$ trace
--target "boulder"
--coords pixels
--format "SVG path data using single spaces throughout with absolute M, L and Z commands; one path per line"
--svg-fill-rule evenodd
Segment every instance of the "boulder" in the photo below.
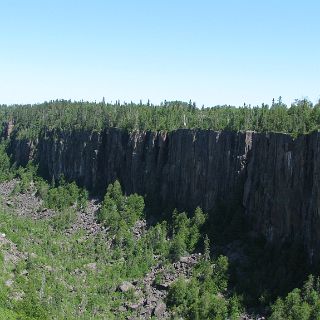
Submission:
M 166 304 L 162 301 L 160 300 L 157 304 L 156 308 L 155 308 L 153 313 L 155 317 L 159 318 L 163 317 L 163 316 L 166 311 Z
M 120 285 L 119 285 L 118 289 L 120 292 L 124 292 L 124 293 L 129 291 L 130 290 L 136 289 L 135 288 L 135 287 L 131 282 L 125 281 Z

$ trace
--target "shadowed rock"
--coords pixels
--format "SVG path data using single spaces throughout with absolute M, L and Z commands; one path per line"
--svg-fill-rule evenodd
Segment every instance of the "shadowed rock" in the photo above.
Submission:
M 136 193 L 145 196 L 147 205 L 151 207 L 153 213 L 169 212 L 174 208 L 191 211 L 200 206 L 206 211 L 212 212 L 219 202 L 229 206 L 236 202 L 243 205 L 243 210 L 256 232 L 261 234 L 274 243 L 295 242 L 303 244 L 308 251 L 311 263 L 319 260 L 320 244 L 320 144 L 318 132 L 294 138 L 286 134 L 272 133 L 237 132 L 181 129 L 169 133 L 161 132 L 129 132 L 115 128 L 108 128 L 100 132 L 94 132 L 82 130 L 67 131 L 53 130 L 43 130 L 37 138 L 31 141 L 18 139 L 14 129 L 11 133 L 11 139 L 9 150 L 17 164 L 24 164 L 30 159 L 34 159 L 39 165 L 41 173 L 49 179 L 57 178 L 62 174 L 69 180 L 74 180 L 96 193 L 104 194 L 108 184 L 118 179 L 127 194 Z

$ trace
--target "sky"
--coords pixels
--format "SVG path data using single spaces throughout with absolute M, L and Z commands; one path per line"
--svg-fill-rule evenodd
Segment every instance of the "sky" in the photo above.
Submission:
M 0 0 L 0 104 L 35 103 L 57 99 L 101 101 L 104 96 L 106 101 L 149 101 L 156 103 L 166 100 L 196 101 L 197 105 L 212 106 L 226 104 L 234 105 L 270 103 L 281 95 L 285 103 L 290 104 L 295 99 L 308 98 L 315 103 L 320 97 L 320 1 L 316 0 L 250 0 L 192 0 L 112 0 Z

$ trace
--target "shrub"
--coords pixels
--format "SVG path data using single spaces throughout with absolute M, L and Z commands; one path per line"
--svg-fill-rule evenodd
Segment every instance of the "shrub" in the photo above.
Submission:
M 120 184 L 117 180 L 114 183 L 109 185 L 100 209 L 98 213 L 98 218 L 99 222 L 103 223 L 110 228 L 110 231 L 114 234 L 119 231 L 120 226 L 122 230 L 125 228 L 129 229 L 135 224 L 137 220 L 144 218 L 144 201 L 143 197 L 133 194 L 127 197 L 128 196 L 123 195 Z

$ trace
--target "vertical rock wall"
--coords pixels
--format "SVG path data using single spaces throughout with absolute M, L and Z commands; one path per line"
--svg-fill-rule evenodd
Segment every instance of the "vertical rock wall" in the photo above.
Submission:
M 210 212 L 219 201 L 230 205 L 235 198 L 242 199 L 245 214 L 251 222 L 255 231 L 263 235 L 271 242 L 297 241 L 303 243 L 308 250 L 311 261 L 314 256 L 320 256 L 320 217 L 319 213 L 320 201 L 320 133 L 314 133 L 294 139 L 287 134 L 271 133 L 236 132 L 180 129 L 170 133 L 158 132 L 129 132 L 115 128 L 109 128 L 101 132 L 77 131 L 43 131 L 35 141 L 17 140 L 13 130 L 9 149 L 15 161 L 20 164 L 24 164 L 32 158 L 39 163 L 40 170 L 47 178 L 58 177 L 62 174 L 69 180 L 74 180 L 96 193 L 104 193 L 107 185 L 117 179 L 121 182 L 124 191 L 129 194 L 135 192 L 145 196 L 149 204 L 160 211 L 166 209 L 193 210 L 197 205 Z
M 320 249 L 320 192 L 320 134 L 316 132 L 309 135 L 301 136 L 294 140 L 288 135 L 274 133 L 270 134 L 254 134 L 250 158 L 248 165 L 243 199 L 243 203 L 247 213 L 253 223 L 254 229 L 265 235 L 268 240 L 274 242 L 296 241 L 305 244 L 308 250 L 311 262 L 316 251 Z
M 147 197 L 148 201 L 159 208 L 177 208 L 190 211 L 200 204 L 206 210 L 212 209 L 217 201 L 230 201 L 242 190 L 246 157 L 251 145 L 251 132 L 243 133 L 221 132 L 198 130 L 178 130 L 171 133 L 155 132 L 138 132 L 128 133 L 123 130 L 112 128 L 101 132 L 92 132 L 78 131 L 66 132 L 56 131 L 44 132 L 39 138 L 35 157 L 43 174 L 49 178 L 58 177 L 62 174 L 69 180 L 75 180 L 80 184 L 97 193 L 103 193 L 108 184 L 118 179 L 121 183 L 124 190 L 128 194 L 136 192 Z

